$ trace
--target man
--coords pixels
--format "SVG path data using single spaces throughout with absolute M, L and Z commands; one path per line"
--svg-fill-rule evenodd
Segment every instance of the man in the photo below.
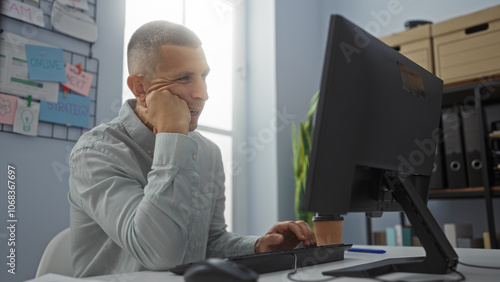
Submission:
M 142 26 L 131 36 L 127 53 L 129 76 L 127 82 L 130 89 L 136 98 L 125 102 L 118 117 L 109 123 L 100 125 L 83 135 L 74 147 L 70 157 L 70 183 L 69 200 L 71 204 L 71 237 L 73 261 L 75 276 L 80 277 L 146 270 L 165 270 L 176 265 L 203 260 L 208 257 L 226 257 L 293 248 L 302 242 L 306 247 L 315 244 L 314 233 L 304 221 L 277 223 L 264 237 L 242 236 L 227 231 L 224 216 L 224 175 L 219 147 L 196 131 L 198 120 L 208 96 L 205 79 L 209 70 L 199 38 L 186 27 L 165 21 L 155 21 Z

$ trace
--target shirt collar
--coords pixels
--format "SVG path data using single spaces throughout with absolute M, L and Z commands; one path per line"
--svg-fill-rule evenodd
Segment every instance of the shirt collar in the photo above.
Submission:
M 153 132 L 139 119 L 134 111 L 137 103 L 137 99 L 128 99 L 124 104 L 120 110 L 119 114 L 119 118 L 125 129 L 133 140 L 146 152 L 151 155 L 150 152 L 154 152 L 155 141 L 155 137 Z

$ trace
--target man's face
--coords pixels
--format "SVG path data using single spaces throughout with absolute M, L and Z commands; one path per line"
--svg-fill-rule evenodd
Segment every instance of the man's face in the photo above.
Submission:
M 156 71 L 155 77 L 152 81 L 153 84 L 159 83 L 163 86 L 167 86 L 167 88 L 172 94 L 177 96 L 186 101 L 191 114 L 191 122 L 189 127 L 189 131 L 196 130 L 198 123 L 198 119 L 204 107 L 204 103 L 208 98 L 207 87 L 205 79 L 210 70 L 208 65 L 202 48 L 194 48 L 186 46 L 164 45 L 159 48 L 159 67 Z

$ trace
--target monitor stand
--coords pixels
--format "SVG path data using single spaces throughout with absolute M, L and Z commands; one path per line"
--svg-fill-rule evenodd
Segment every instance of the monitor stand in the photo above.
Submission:
M 433 274 L 443 274 L 448 273 L 456 268 L 458 261 L 458 256 L 428 208 L 422 197 L 416 191 L 428 191 L 429 176 L 419 176 L 413 175 L 403 176 L 396 172 L 390 171 L 384 173 L 385 186 L 391 190 L 394 198 L 401 206 L 408 218 L 426 253 L 426 257 L 401 258 L 389 259 L 352 267 L 342 269 L 323 272 L 324 275 L 333 276 L 362 277 L 375 277 L 386 274 L 396 272 L 428 273 Z

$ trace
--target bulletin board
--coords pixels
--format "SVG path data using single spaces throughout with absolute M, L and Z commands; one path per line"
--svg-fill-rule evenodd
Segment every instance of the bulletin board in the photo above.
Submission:
M 68 40 L 76 42 L 79 47 L 84 46 L 88 53 L 84 54 L 65 49 L 62 50 L 65 63 L 74 66 L 78 66 L 80 70 L 93 76 L 88 92 L 87 96 L 90 101 L 90 106 L 88 110 L 89 121 L 87 126 L 72 125 L 71 123 L 64 124 L 64 121 L 56 122 L 45 121 L 39 120 L 36 137 L 48 138 L 52 139 L 72 141 L 77 141 L 81 135 L 96 125 L 96 115 L 99 72 L 99 60 L 93 56 L 92 51 L 93 42 L 91 42 L 86 38 L 79 38 L 72 35 L 62 32 L 53 26 L 51 16 L 53 12 L 54 5 L 61 5 L 62 1 L 55 3 L 59 0 L 11 0 L 12 5 L 28 5 L 43 11 L 43 27 L 34 23 L 30 23 L 10 15 L 2 14 L 1 16 L 23 25 L 29 24 L 35 28 L 40 28 L 48 32 L 57 34 Z M 85 10 L 78 7 L 70 7 L 76 11 L 86 15 L 95 22 L 97 10 L 96 7 L 96 0 L 87 0 Z M 58 91 L 69 96 L 82 96 L 72 90 L 65 87 L 60 82 Z M 3 132 L 15 134 L 13 125 L 0 123 L 0 132 Z M 17 97 L 23 100 L 27 100 L 27 98 L 15 93 L 10 93 L 7 91 L 1 91 L 0 93 Z M 30 102 L 41 103 L 46 102 L 39 99 L 30 97 Z M 12 6 L 12 9 L 17 9 L 21 11 L 26 11 L 26 8 L 20 8 Z M 57 42 L 43 42 L 57 47 Z M 4 1 L 3 9 L 8 1 Z

